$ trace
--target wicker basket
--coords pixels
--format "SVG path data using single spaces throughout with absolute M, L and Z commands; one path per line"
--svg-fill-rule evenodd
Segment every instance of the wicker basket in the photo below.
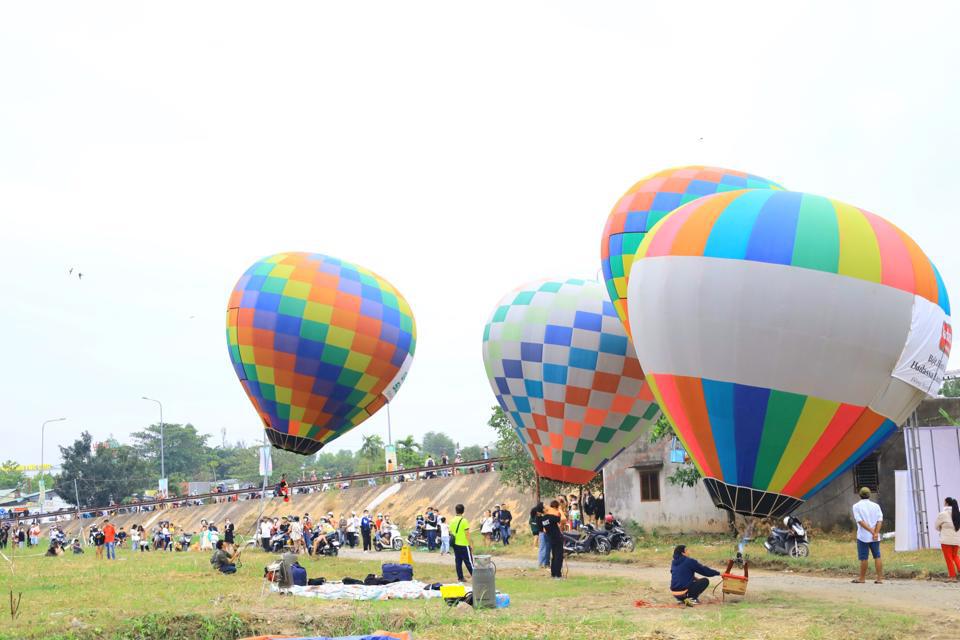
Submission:
M 734 562 L 733 560 L 729 560 L 726 570 L 722 575 L 722 592 L 724 595 L 735 595 L 742 596 L 746 593 L 748 581 L 748 563 L 744 562 L 744 571 L 743 575 L 731 574 Z

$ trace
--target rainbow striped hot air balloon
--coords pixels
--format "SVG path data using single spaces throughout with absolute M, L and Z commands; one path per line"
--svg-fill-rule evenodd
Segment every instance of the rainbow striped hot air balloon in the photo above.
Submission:
M 739 171 L 707 166 L 686 166 L 657 172 L 637 182 L 620 198 L 607 218 L 601 241 L 601 267 L 608 294 L 621 320 L 630 334 L 627 304 L 627 286 L 634 254 L 648 231 L 662 218 L 679 207 L 707 195 L 743 189 L 771 189 L 782 190 L 781 186 L 764 178 Z
M 539 475 L 558 481 L 581 484 L 590 481 L 604 465 L 637 439 L 660 414 L 645 383 L 633 348 L 600 282 L 571 279 L 563 281 L 541 281 L 516 289 L 501 300 L 484 330 L 483 357 L 490 384 L 502 409 L 508 414 Z
M 951 338 L 949 298 L 936 268 L 911 238 L 884 218 L 838 201 L 803 193 L 759 190 L 716 194 L 692 202 L 664 218 L 647 235 L 634 256 L 627 296 L 637 353 L 653 393 L 703 475 L 716 505 L 747 515 L 785 515 L 876 448 L 901 425 L 927 393 L 937 393 L 949 355 Z
M 323 255 L 306 253 L 281 253 L 257 261 L 239 279 L 230 297 L 227 314 L 227 334 L 229 354 L 236 373 L 263 422 L 269 440 L 279 448 L 309 455 L 364 421 L 394 397 L 411 365 L 416 343 L 416 327 L 410 307 L 401 294 L 384 279 L 359 266 Z

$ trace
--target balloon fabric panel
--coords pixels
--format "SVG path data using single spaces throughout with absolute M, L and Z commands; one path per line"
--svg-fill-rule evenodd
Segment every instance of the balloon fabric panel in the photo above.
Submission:
M 657 172 L 637 182 L 622 196 L 608 216 L 601 241 L 601 266 L 607 292 L 620 318 L 630 333 L 626 300 L 627 284 L 635 253 L 647 232 L 661 219 L 675 209 L 704 196 L 743 189 L 783 189 L 780 185 L 761 177 L 738 171 L 706 166 L 686 166 Z
M 385 403 L 384 393 L 398 375 L 404 375 L 416 346 L 415 323 L 408 303 L 389 283 L 366 269 L 321 254 L 283 253 L 260 260 L 245 272 L 231 294 L 227 316 L 228 349 L 235 371 L 275 445 L 302 453 L 311 453 L 362 422 Z
M 605 464 L 641 435 L 642 428 L 658 418 L 659 411 L 643 381 L 643 374 L 621 324 L 600 283 L 573 279 L 565 281 L 541 281 L 517 290 L 502 300 L 484 330 L 483 355 L 492 389 L 542 476 L 566 482 L 581 483 L 589 481 Z
M 684 206 L 665 219 L 655 234 L 649 234 L 638 249 L 635 259 L 669 256 L 701 256 L 782 264 L 828 272 L 878 283 L 919 295 L 940 306 L 949 315 L 949 301 L 938 272 L 917 244 L 899 228 L 879 216 L 844 203 L 819 196 L 783 191 L 742 191 L 706 197 Z
M 921 364 L 941 369 L 950 348 L 949 300 L 937 269 L 911 238 L 880 216 L 829 198 L 785 191 L 745 190 L 709 195 L 679 207 L 650 229 L 638 248 L 631 268 L 628 302 L 636 348 L 652 392 L 703 476 L 716 505 L 749 515 L 783 515 L 865 457 L 893 433 L 928 389 Z

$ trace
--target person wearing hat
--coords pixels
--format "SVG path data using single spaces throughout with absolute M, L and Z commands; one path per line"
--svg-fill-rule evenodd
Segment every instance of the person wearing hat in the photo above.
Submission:
M 868 566 L 868 556 L 872 555 L 875 562 L 876 578 L 874 582 L 878 584 L 883 582 L 882 565 L 880 550 L 880 534 L 883 517 L 881 509 L 877 503 L 870 500 L 871 490 L 864 486 L 859 493 L 861 499 L 853 505 L 852 511 L 854 520 L 857 524 L 857 547 L 860 564 L 859 579 L 852 580 L 853 583 L 864 583 Z

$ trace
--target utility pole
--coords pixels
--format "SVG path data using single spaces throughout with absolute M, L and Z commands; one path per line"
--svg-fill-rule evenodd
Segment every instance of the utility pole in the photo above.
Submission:
M 45 506 L 44 505 L 46 496 L 44 474 L 44 439 L 45 427 L 48 423 L 55 422 L 64 421 L 67 419 L 62 417 L 62 418 L 51 419 L 43 422 L 41 429 L 41 460 L 39 472 L 39 487 L 40 515 L 44 513 Z
M 161 482 L 166 478 L 164 459 L 164 431 L 163 412 L 162 403 L 158 400 L 143 396 L 142 399 L 158 403 L 160 414 L 160 450 L 161 472 Z M 160 497 L 167 497 L 164 495 Z
M 76 515 L 78 522 L 80 526 L 80 537 L 81 545 L 85 546 L 83 532 L 83 528 L 81 520 L 80 507 L 80 503 L 78 489 L 77 479 L 75 477 L 73 483 L 74 481 L 76 504 Z

